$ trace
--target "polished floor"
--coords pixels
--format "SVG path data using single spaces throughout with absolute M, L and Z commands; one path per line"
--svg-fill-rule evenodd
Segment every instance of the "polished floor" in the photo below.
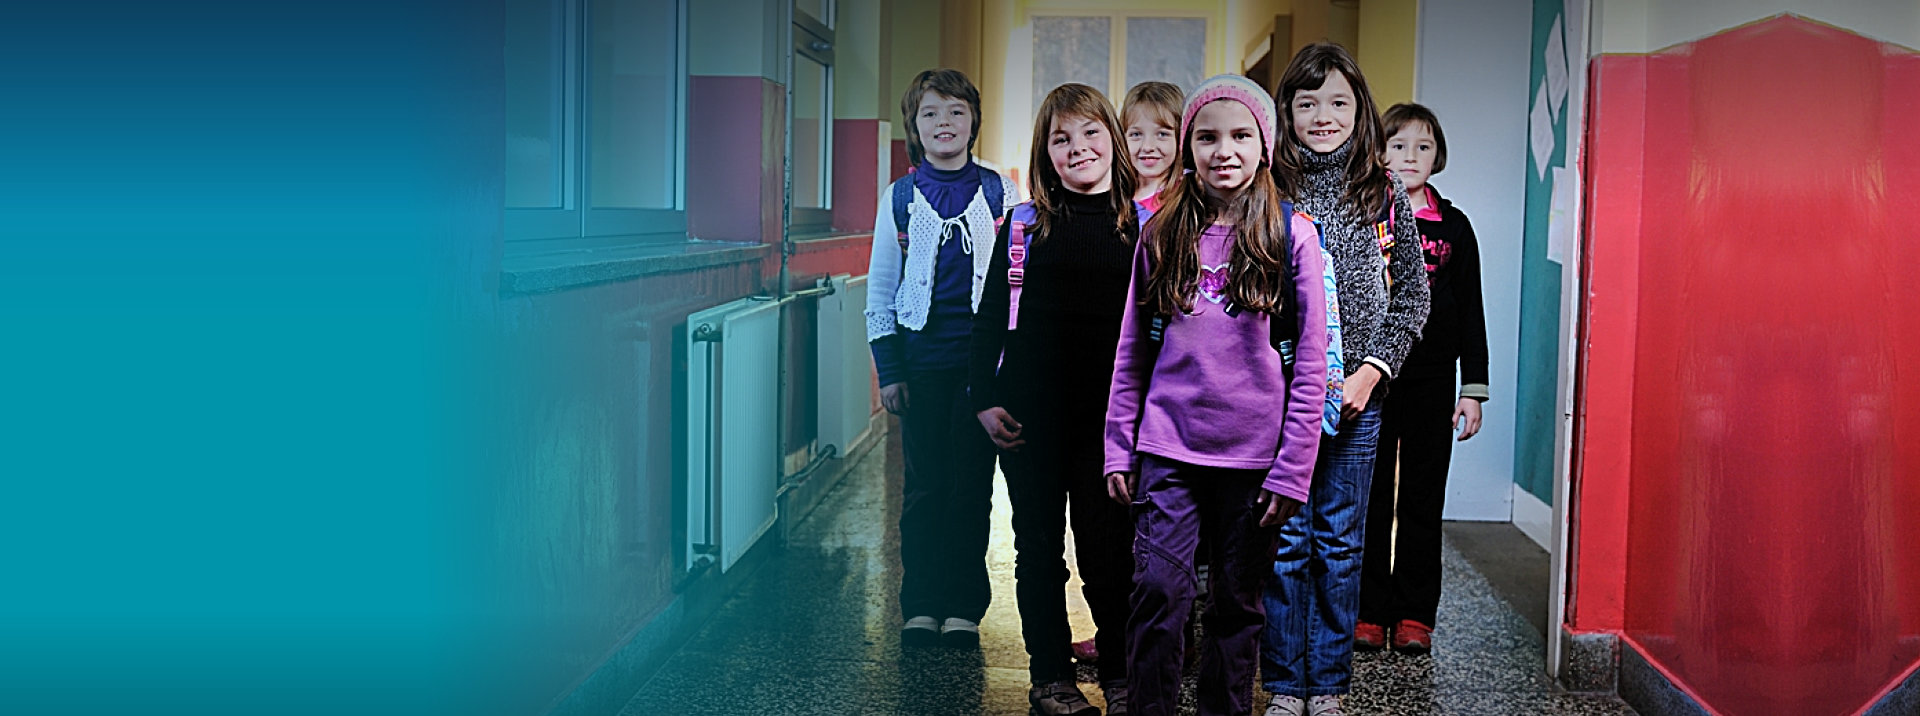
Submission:
M 898 484 L 885 476 L 898 473 L 898 442 L 869 452 L 801 526 L 782 552 L 760 567 L 738 594 L 645 684 L 620 716 L 699 714 L 833 715 L 846 714 L 1026 714 L 1027 666 L 1013 594 L 1014 556 L 1008 506 L 1003 485 L 996 490 L 993 540 L 989 557 L 995 599 L 983 624 L 980 650 L 902 649 L 896 632 Z M 1472 714 L 1479 716 L 1562 714 L 1632 715 L 1619 699 L 1560 692 L 1544 672 L 1541 633 L 1509 605 L 1450 543 L 1445 550 L 1444 594 L 1434 654 L 1420 658 L 1387 653 L 1357 655 L 1354 692 L 1346 699 L 1348 714 Z M 1091 622 L 1076 592 L 1073 599 L 1076 634 L 1091 635 Z M 1090 699 L 1102 704 L 1089 667 L 1082 668 Z M 1256 689 L 1259 714 L 1266 697 Z

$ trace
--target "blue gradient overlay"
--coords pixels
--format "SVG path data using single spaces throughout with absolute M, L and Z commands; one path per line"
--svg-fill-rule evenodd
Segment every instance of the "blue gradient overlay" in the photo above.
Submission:
M 539 710 L 538 697 L 511 690 L 521 662 L 542 649 L 494 587 L 485 504 L 496 485 L 488 466 L 489 349 L 484 334 L 500 244 L 503 14 L 497 2 L 283 2 L 6 3 L 0 14 L 0 363 L 0 714 L 521 713 Z

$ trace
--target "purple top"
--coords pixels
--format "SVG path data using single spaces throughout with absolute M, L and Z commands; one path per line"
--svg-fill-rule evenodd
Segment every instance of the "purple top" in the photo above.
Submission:
M 1264 489 L 1305 502 L 1320 442 L 1322 409 L 1325 398 L 1327 340 L 1322 256 L 1315 227 L 1298 213 L 1291 222 L 1295 296 L 1301 329 L 1291 384 L 1286 381 L 1279 355 L 1271 345 L 1268 315 L 1249 311 L 1225 315 L 1227 264 L 1234 232 L 1231 226 L 1208 226 L 1198 241 L 1202 273 L 1192 315 L 1175 315 L 1165 328 L 1163 342 L 1157 346 L 1149 337 L 1149 318 L 1137 304 L 1151 271 L 1144 236 L 1136 247 L 1130 292 L 1117 350 L 1107 415 L 1105 473 L 1137 471 L 1139 452 L 1206 467 L 1267 470 Z

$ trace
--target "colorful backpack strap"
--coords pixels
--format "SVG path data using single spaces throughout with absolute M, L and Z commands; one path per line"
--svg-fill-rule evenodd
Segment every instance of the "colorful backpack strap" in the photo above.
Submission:
M 1393 212 L 1393 202 L 1389 200 L 1383 212 L 1384 217 L 1373 225 L 1382 260 L 1386 288 L 1391 291 L 1393 280 L 1391 274 L 1391 254 L 1395 244 L 1395 224 Z
M 1030 201 L 1016 206 L 1008 212 L 1009 230 L 1009 239 L 1007 243 L 1007 252 L 1009 260 L 1008 279 L 1010 291 L 1009 297 L 1007 330 L 1011 331 L 1017 328 L 1020 303 L 1024 281 L 1024 271 L 1030 240 L 1028 233 L 1031 224 L 1037 220 L 1037 211 Z

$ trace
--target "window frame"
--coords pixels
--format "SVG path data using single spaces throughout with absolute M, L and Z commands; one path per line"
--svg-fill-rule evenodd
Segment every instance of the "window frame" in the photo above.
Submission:
M 594 100 L 590 63 L 595 31 L 594 0 L 557 0 L 564 7 L 565 19 L 562 28 L 562 158 L 560 206 L 556 208 L 509 207 L 503 208 L 503 231 L 509 254 L 534 253 L 561 247 L 655 244 L 686 241 L 686 134 L 688 127 L 688 22 L 690 11 L 689 0 L 672 0 L 667 4 L 673 15 L 675 47 L 671 54 L 672 148 L 666 159 L 671 163 L 672 201 L 671 208 L 595 208 L 592 204 L 592 162 L 591 117 Z
M 833 135 L 835 84 L 835 33 L 831 26 L 835 12 L 836 0 L 825 0 L 828 17 L 824 20 L 814 17 L 794 3 L 792 9 L 793 22 L 791 28 L 793 60 L 787 69 L 787 83 L 789 98 L 786 115 L 790 141 L 793 129 L 798 63 L 803 58 L 823 65 L 823 104 L 821 108 L 820 149 L 820 182 L 822 207 L 800 207 L 794 197 L 794 183 L 790 177 L 788 184 L 789 232 L 796 235 L 818 235 L 832 232 L 833 180 Z M 789 169 L 793 168 L 795 157 L 788 156 Z

